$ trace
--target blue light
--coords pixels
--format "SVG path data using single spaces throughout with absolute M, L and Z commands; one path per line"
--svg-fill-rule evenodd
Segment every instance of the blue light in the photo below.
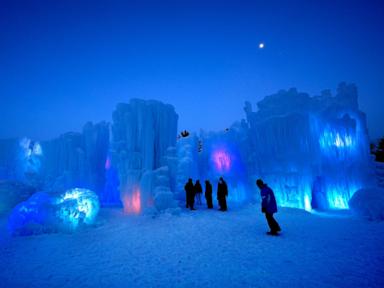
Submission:
M 93 192 L 91 190 L 79 188 L 75 188 L 67 191 L 62 195 L 59 198 L 56 203 L 58 207 L 56 214 L 58 218 L 62 221 L 65 226 L 69 226 L 69 228 L 74 229 L 81 223 L 89 224 L 93 223 L 95 218 L 99 211 L 100 207 L 98 196 Z
M 19 151 L 19 158 L 21 170 L 21 175 L 19 176 L 23 179 L 27 175 L 35 175 L 39 173 L 41 166 L 41 158 L 43 154 L 42 148 L 39 142 L 35 142 L 28 138 L 23 138 L 19 143 L 20 150 Z
M 34 194 L 26 201 L 19 203 L 12 211 L 8 220 L 8 226 L 9 232 L 13 235 L 26 235 L 60 231 L 72 231 L 82 224 L 92 224 L 97 216 L 100 206 L 98 198 L 96 194 L 90 190 L 78 188 L 74 188 L 67 191 L 58 197 L 42 192 L 38 192 Z
M 351 135 L 347 133 L 332 131 L 326 129 L 320 137 L 319 142 L 322 149 L 322 150 L 326 150 L 332 148 L 332 147 L 341 149 L 346 148 L 350 148 L 354 146 L 355 142 Z

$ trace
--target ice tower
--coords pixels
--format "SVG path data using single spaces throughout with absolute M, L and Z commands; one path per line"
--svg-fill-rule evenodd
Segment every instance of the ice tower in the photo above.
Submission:
M 176 145 L 177 125 L 178 115 L 176 114 L 173 106 L 164 104 L 157 101 L 148 101 L 136 99 L 132 99 L 128 104 L 118 104 L 113 114 L 111 153 L 111 167 L 115 169 L 118 173 L 119 187 L 118 187 L 125 212 L 130 213 L 139 213 L 145 208 L 165 198 L 172 202 L 173 196 L 171 189 L 174 176 L 170 175 L 172 154 L 172 147 Z

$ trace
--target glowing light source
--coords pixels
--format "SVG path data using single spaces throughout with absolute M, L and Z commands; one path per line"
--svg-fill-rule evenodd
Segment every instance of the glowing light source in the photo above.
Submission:
M 310 211 L 312 210 L 311 203 L 309 195 L 305 195 L 304 198 L 304 208 L 306 211 Z
M 62 195 L 58 199 L 56 203 L 58 207 L 56 214 L 57 218 L 58 217 L 62 220 L 63 224 L 72 228 L 76 228 L 80 223 L 91 224 L 94 220 L 100 208 L 98 197 L 95 193 L 87 189 L 75 188 L 67 191 Z
M 355 144 L 351 136 L 347 134 L 343 134 L 338 132 L 334 132 L 326 130 L 327 131 L 324 131 L 319 140 L 322 149 L 325 149 L 330 147 L 345 148 L 351 147 Z
M 42 155 L 42 149 L 41 145 L 37 142 L 36 142 L 33 147 L 32 149 L 32 153 L 35 155 L 40 155 L 38 156 Z
M 221 172 L 226 172 L 230 170 L 231 166 L 231 158 L 229 154 L 226 151 L 222 150 L 217 150 L 213 152 L 212 158 L 216 169 Z
M 18 204 L 13 210 L 8 220 L 8 226 L 9 232 L 13 235 L 24 235 L 37 234 L 55 231 L 72 231 L 77 228 L 80 224 L 92 224 L 96 217 L 100 207 L 98 198 L 96 194 L 88 189 L 75 188 L 67 191 L 63 194 L 57 197 L 51 195 L 43 192 L 38 192 L 34 194 L 27 200 Z
M 41 157 L 43 153 L 41 145 L 37 142 L 32 141 L 32 140 L 27 138 L 23 138 L 19 143 L 20 148 L 19 156 L 20 166 L 22 169 L 20 170 L 22 178 L 28 175 L 34 175 L 39 173 L 41 165 Z
M 139 214 L 141 211 L 141 194 L 139 189 L 137 188 L 136 187 L 131 195 L 126 194 L 122 196 L 123 199 L 124 213 L 131 214 Z
M 265 47 L 264 43 L 260 43 L 259 45 L 259 49 L 263 49 Z

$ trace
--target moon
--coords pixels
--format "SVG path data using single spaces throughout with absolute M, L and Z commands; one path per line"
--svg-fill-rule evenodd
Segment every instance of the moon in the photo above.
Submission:
M 265 45 L 264 44 L 262 41 L 260 44 L 259 42 L 259 49 L 263 49 Z

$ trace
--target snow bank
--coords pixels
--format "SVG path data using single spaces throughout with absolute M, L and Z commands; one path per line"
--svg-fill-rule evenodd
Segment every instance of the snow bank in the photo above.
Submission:
M 370 220 L 380 220 L 378 221 L 384 220 L 384 188 L 368 188 L 366 189 L 361 189 L 356 192 L 352 197 L 349 202 L 350 209 L 357 215 L 361 217 L 366 218 Z

